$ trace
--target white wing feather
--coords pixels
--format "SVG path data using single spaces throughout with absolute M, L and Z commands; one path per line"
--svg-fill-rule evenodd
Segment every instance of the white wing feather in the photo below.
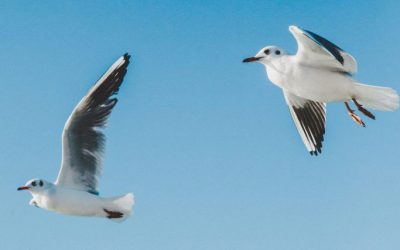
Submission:
M 310 31 L 304 30 L 296 26 L 289 26 L 289 30 L 292 34 L 296 40 L 298 45 L 298 50 L 296 56 L 298 61 L 305 64 L 318 67 L 324 67 L 331 68 L 334 70 L 341 71 L 346 73 L 353 74 L 357 72 L 357 63 L 354 57 L 340 48 L 336 45 L 324 38 Z
M 290 93 L 291 92 L 284 91 L 284 96 L 294 122 L 302 140 L 308 151 L 312 154 L 316 155 L 321 152 L 322 144 L 323 139 L 324 141 L 325 126 L 326 120 L 326 104 L 324 103 L 316 102 L 302 98 Z

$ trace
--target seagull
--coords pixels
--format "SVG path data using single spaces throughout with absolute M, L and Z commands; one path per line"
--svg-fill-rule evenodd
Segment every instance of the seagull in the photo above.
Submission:
M 297 42 L 298 48 L 296 55 L 290 55 L 284 50 L 276 46 L 267 46 L 261 49 L 255 56 L 244 59 L 243 62 L 258 62 L 264 65 L 269 79 L 273 84 L 281 88 L 286 102 L 297 129 L 306 148 L 311 155 L 317 155 L 321 153 L 322 143 L 324 139 L 326 118 L 326 103 L 335 102 L 344 102 L 347 111 L 351 118 L 358 124 L 365 127 L 365 123 L 350 106 L 348 102 L 352 101 L 360 112 L 371 119 L 376 118 L 367 108 L 383 111 L 395 111 L 399 106 L 399 97 L 396 91 L 390 88 L 367 85 L 358 82 L 351 77 L 357 72 L 357 63 L 354 57 L 339 47 L 316 33 L 292 25 L 288 27 Z
M 105 141 L 105 137 L 101 130 L 106 126 L 107 120 L 117 102 L 116 96 L 127 70 L 130 56 L 125 54 L 117 60 L 95 84 L 77 105 L 66 122 L 62 135 L 62 158 L 61 167 L 57 179 L 54 183 L 41 179 L 31 179 L 25 185 L 18 188 L 18 190 L 28 190 L 33 197 L 29 204 L 43 209 L 68 215 L 103 217 L 119 222 L 124 220 L 131 214 L 134 198 L 132 192 L 122 196 L 107 198 L 99 197 L 98 184 L 102 166 L 102 157 Z

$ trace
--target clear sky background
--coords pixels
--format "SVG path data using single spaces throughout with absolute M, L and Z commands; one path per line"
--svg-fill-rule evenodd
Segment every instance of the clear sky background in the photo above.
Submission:
M 263 250 L 267 249 L 292 250 L 382 250 L 399 249 L 400 243 L 400 112 L 375 112 L 377 121 L 365 119 L 367 128 L 358 127 L 349 117 L 342 103 L 328 105 L 327 131 L 322 155 L 314 158 L 308 154 L 295 128 L 280 90 L 267 81 L 263 67 L 258 64 L 243 64 L 241 59 L 253 55 L 263 46 L 275 44 L 295 54 L 297 44 L 286 28 L 293 23 L 323 36 L 350 52 L 359 62 L 359 73 L 354 77 L 362 82 L 388 86 L 400 90 L 399 46 L 400 2 L 394 1 L 172 1 L 22 1 L 1 1 L 0 6 L 0 72 L 1 78 L 0 121 L 0 245 L 1 249 L 125 249 L 152 250 Z M 135 214 L 121 225 L 104 219 L 72 217 L 60 215 L 29 206 L 30 195 L 26 192 L 16 192 L 16 188 L 34 177 L 55 181 L 59 168 L 61 153 L 61 134 L 64 123 L 75 105 L 108 67 L 125 52 L 132 53 L 132 61 L 119 95 L 119 101 L 110 119 L 106 134 L 108 138 L 103 176 L 100 183 L 101 196 L 113 196 L 132 191 L 136 197 Z

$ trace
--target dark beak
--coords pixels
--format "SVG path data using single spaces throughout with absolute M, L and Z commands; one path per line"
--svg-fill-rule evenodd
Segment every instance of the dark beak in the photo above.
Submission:
M 19 191 L 23 190 L 27 190 L 30 188 L 27 186 L 21 186 L 23 187 L 18 187 L 17 190 Z
M 248 58 L 247 58 L 242 61 L 243 63 L 254 62 L 259 60 L 263 57 L 250 57 Z

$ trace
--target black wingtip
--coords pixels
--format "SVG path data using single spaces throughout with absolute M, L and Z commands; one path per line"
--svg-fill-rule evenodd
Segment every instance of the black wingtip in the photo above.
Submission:
M 131 54 L 130 56 L 128 52 L 123 55 L 124 59 L 129 61 L 129 60 L 131 56 Z
M 310 155 L 313 156 L 319 156 L 317 155 L 321 154 L 321 149 L 319 148 L 313 151 L 309 151 Z
M 308 33 L 308 35 L 311 39 L 315 41 L 328 50 L 343 66 L 344 64 L 344 59 L 341 54 L 340 52 L 344 52 L 344 50 L 335 44 L 331 42 L 325 38 L 311 31 L 303 29 L 303 30 L 307 36 Z

